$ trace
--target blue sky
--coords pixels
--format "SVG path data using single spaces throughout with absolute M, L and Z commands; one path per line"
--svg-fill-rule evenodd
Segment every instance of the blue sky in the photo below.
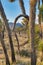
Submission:
M 16 2 L 10 3 L 9 0 L 1 0 L 4 10 L 8 20 L 10 21 L 8 22 L 14 22 L 15 18 L 20 14 L 22 14 L 22 12 L 19 5 L 19 0 L 14 1 Z M 29 0 L 24 0 L 24 3 L 27 15 L 29 15 L 30 8 L 29 4 Z M 36 13 L 38 14 L 38 9 Z

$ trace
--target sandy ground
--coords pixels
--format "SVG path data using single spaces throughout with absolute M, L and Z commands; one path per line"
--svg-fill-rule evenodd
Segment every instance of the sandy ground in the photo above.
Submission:
M 13 43 L 15 54 L 16 60 L 16 64 L 14 63 L 13 65 L 31 65 L 30 52 L 30 44 L 28 43 L 23 43 L 26 42 L 28 39 L 28 35 L 27 34 L 22 32 L 19 36 L 18 32 L 17 34 L 19 41 L 19 43 L 21 55 L 18 53 L 18 46 L 16 38 L 14 34 L 12 32 L 12 37 Z M 11 53 L 9 41 L 8 35 L 5 31 L 5 35 L 4 39 L 7 50 L 8 54 L 11 64 L 12 64 L 11 57 Z M 0 44 L 0 65 L 5 65 L 5 57 L 1 43 Z M 39 62 L 40 62 L 40 57 L 36 60 Z M 39 54 L 38 57 L 40 54 L 39 52 Z M 39 64 L 39 63 L 38 62 L 38 64 Z M 41 65 L 41 64 L 40 63 L 40 65 Z
M 18 46 L 17 43 L 16 38 L 12 32 L 12 38 L 14 47 L 16 59 L 17 63 L 19 62 L 20 63 L 24 62 L 23 63 L 25 64 L 29 62 L 30 62 L 30 57 L 20 56 L 21 55 L 17 54 L 18 50 Z M 28 40 L 28 35 L 23 33 L 22 32 L 19 36 L 18 32 L 17 34 L 19 41 L 20 46 L 21 44 L 20 48 L 20 51 L 24 50 L 29 51 L 29 43 L 25 44 L 23 43 Z M 11 52 L 10 48 L 9 39 L 7 33 L 5 33 L 5 38 L 4 39 L 7 50 L 10 61 L 11 63 Z M 1 65 L 5 65 L 5 57 L 1 43 L 0 44 L 0 63 Z M 19 58 L 19 59 L 18 60 L 18 58 Z

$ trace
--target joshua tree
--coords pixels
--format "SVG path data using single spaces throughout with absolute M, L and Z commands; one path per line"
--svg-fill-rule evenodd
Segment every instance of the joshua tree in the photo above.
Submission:
M 29 17 L 30 16 L 21 14 L 19 15 L 15 18 L 13 30 L 15 29 L 15 27 L 17 20 L 21 17 L 25 17 L 28 21 L 29 19 Z
M 5 25 L 8 32 L 9 42 L 10 42 L 11 52 L 12 62 L 16 61 L 15 60 L 15 55 L 14 50 L 13 43 L 11 35 L 11 32 L 9 26 L 8 21 L 5 14 L 3 7 L 1 3 L 1 0 L 0 2 L 0 14 L 2 18 L 2 20 L 3 20 Z
M 18 19 L 23 16 L 23 17 L 27 17 L 28 18 L 28 16 L 26 16 L 26 14 L 24 4 L 23 0 L 19 0 L 19 2 L 22 12 L 24 15 L 21 15 L 17 16 L 17 17 L 14 22 L 14 26 L 13 31 L 15 28 L 15 26 Z M 19 46 L 19 42 L 16 32 L 14 30 L 15 35 L 18 45 L 18 50 L 20 50 Z M 10 2 L 14 2 L 16 0 L 9 0 Z
M 30 0 L 30 12 L 29 25 L 29 34 L 30 38 L 31 50 L 31 65 L 36 65 L 36 55 L 35 42 L 35 20 L 36 8 L 36 4 L 37 0 Z
M 2 23 L 2 19 L 0 19 L 2 27 L 3 38 L 4 40 L 4 38 L 5 26 L 3 22 Z
M 42 7 L 43 3 L 43 0 L 42 1 L 42 5 L 40 5 L 40 0 L 38 0 L 38 5 L 39 13 L 38 17 L 39 15 L 39 21 L 40 33 L 40 37 L 42 40 L 43 36 L 42 28 L 42 24 L 43 18 L 42 19 L 43 15 L 41 12 L 43 12 L 42 8 L 43 10 L 43 5 Z
M 39 0 L 38 9 L 39 7 L 39 20 L 40 32 L 41 36 L 40 34 L 41 43 L 40 41 L 39 46 L 41 49 L 42 53 L 41 57 L 41 61 L 43 61 L 43 40 L 42 42 L 43 38 L 43 23 L 42 25 L 43 19 L 43 0 L 41 0 L 42 2 L 42 5 L 40 5 L 40 1 L 40 0 Z
M 19 15 L 15 18 L 13 30 L 15 34 L 18 45 L 18 49 L 20 53 L 20 50 L 19 41 L 17 35 L 15 31 L 15 27 L 17 20 L 21 17 L 25 17 L 28 21 L 29 19 L 28 15 L 20 15 L 22 14 Z
M 2 21 L 0 19 L 0 39 L 3 50 L 5 55 L 6 61 L 6 65 L 10 65 L 9 57 L 8 56 L 6 47 L 4 42 L 3 35 L 2 28 L 3 24 L 2 26 Z
M 3 38 L 2 34 L 0 34 L 0 38 L 1 44 L 2 45 L 5 56 L 6 60 L 6 65 L 10 65 L 9 57 L 8 56 L 7 51 Z

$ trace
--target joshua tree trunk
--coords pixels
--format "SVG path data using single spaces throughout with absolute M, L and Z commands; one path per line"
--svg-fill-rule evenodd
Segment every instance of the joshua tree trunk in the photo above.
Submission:
M 42 24 L 43 26 L 42 21 L 43 21 L 42 16 L 39 8 L 39 22 L 40 34 L 40 39 L 42 39 L 43 41 L 43 30 L 42 27 L 43 29 Z M 42 53 L 41 56 L 41 63 L 43 60 L 43 47 L 41 53 Z M 38 2 L 38 7 L 40 7 L 40 0 Z M 43 4 L 43 0 L 42 0 L 42 4 Z
M 23 0 L 19 0 L 19 3 L 23 14 L 26 14 L 24 4 Z
M 6 60 L 6 65 L 10 65 L 9 56 L 8 58 L 7 50 L 5 46 L 5 44 L 3 38 L 3 34 L 0 34 L 0 39 L 4 52 Z
M 20 49 L 19 40 L 17 35 L 15 31 L 15 36 L 17 41 L 18 47 L 18 52 L 20 55 Z
M 15 55 L 14 50 L 13 43 L 10 30 L 9 26 L 8 21 L 4 12 L 3 6 L 2 5 L 0 0 L 0 14 L 2 18 L 2 20 L 3 20 L 5 25 L 8 32 L 9 42 L 10 42 L 11 52 L 12 62 L 16 61 L 15 60 Z
M 30 0 L 30 13 L 29 26 L 29 32 L 30 38 L 31 50 L 31 65 L 36 65 L 36 58 L 37 60 L 36 55 L 35 42 L 35 19 L 36 7 L 36 0 Z
M 5 29 L 5 25 L 2 25 L 2 30 L 3 38 L 4 40 L 4 35 Z M 4 23 L 3 22 L 3 24 L 4 24 Z

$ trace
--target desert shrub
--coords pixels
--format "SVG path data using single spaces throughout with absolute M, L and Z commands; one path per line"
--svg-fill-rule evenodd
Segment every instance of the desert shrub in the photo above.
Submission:
M 30 57 L 30 52 L 27 51 L 27 50 L 24 50 L 20 51 L 20 54 L 21 56 Z

